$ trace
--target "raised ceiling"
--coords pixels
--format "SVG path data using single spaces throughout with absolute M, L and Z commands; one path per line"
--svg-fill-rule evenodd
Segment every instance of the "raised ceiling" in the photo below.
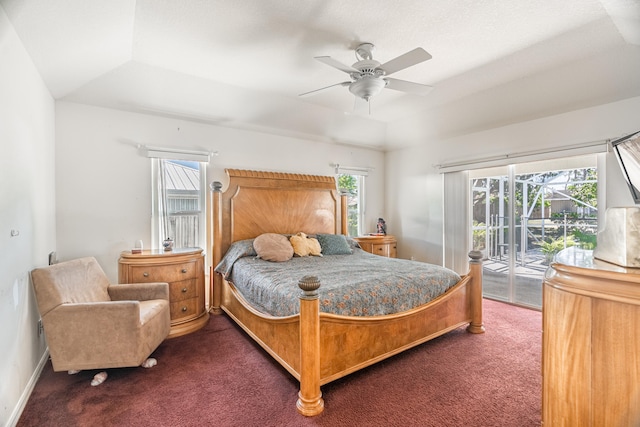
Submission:
M 383 150 L 582 108 L 640 95 L 640 0 L 409 0 L 399 1 L 377 0 L 226 0 L 210 1 L 182 0 L 0 0 L 2 6 L 55 99 L 179 118 L 315 140 L 367 146 Z M 434 90 L 424 97 L 385 90 L 371 100 L 370 111 L 354 111 L 354 96 L 344 87 L 335 87 L 301 99 L 298 94 L 346 80 L 344 73 L 312 59 L 316 56 L 330 56 L 348 65 L 356 61 L 353 50 L 361 41 L 375 43 L 374 57 L 382 63 L 417 47 L 424 47 L 434 58 L 394 74 L 394 77 L 434 86 Z M 420 123 L 414 131 L 403 129 L 401 141 L 393 136 L 394 123 Z

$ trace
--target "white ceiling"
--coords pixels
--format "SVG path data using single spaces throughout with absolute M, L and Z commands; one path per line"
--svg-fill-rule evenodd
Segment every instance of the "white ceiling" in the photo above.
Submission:
M 54 97 L 58 99 L 205 122 L 308 139 L 369 146 L 383 150 L 401 147 L 412 141 L 426 141 L 632 97 L 640 95 L 640 0 L 307 0 L 303 1 L 281 0 L 0 0 L 6 13 Z M 386 89 L 371 100 L 371 113 L 353 111 L 354 97 L 346 87 L 335 87 L 301 99 L 298 94 L 347 80 L 349 76 L 312 58 L 327 55 L 349 65 L 356 61 L 353 50 L 361 41 L 374 43 L 374 58 L 383 63 L 419 46 L 428 51 L 434 58 L 397 73 L 392 77 L 435 86 L 427 96 L 410 95 Z M 413 133 L 404 129 L 402 142 L 389 133 L 390 124 L 409 118 L 434 125 L 417 125 Z

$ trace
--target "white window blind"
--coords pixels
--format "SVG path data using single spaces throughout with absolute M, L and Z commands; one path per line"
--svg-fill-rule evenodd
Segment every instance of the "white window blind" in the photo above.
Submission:
M 444 266 L 453 270 L 460 274 L 466 274 L 468 271 L 468 254 L 470 246 L 469 239 L 470 210 L 469 201 L 469 173 L 466 171 L 444 173 L 443 181 L 444 189 L 443 187 L 444 199 L 443 203 L 444 215 L 444 220 L 443 252 Z
M 560 146 L 556 148 L 531 151 L 516 152 L 488 157 L 445 163 L 436 166 L 441 173 L 453 172 L 502 166 L 563 158 L 607 152 L 608 148 L 608 141 L 603 140 L 574 145 Z
M 208 163 L 210 159 L 210 153 L 206 151 L 185 150 L 181 149 L 164 147 L 155 147 L 145 146 L 143 147 L 146 152 L 147 157 L 152 158 L 168 159 Z

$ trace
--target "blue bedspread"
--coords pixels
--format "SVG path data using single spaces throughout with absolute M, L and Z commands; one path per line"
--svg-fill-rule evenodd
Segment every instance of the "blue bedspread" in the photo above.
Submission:
M 321 257 L 295 257 L 285 262 L 271 262 L 256 258 L 251 239 L 234 243 L 215 270 L 235 285 L 238 290 L 257 310 L 277 317 L 293 315 L 299 313 L 299 296 L 301 292 L 297 284 L 299 279 L 307 275 L 318 276 L 321 285 L 318 291 L 321 311 L 340 315 L 355 316 L 367 316 L 386 315 L 406 311 L 428 302 L 445 292 L 460 280 L 460 276 L 451 270 L 435 265 L 414 261 L 381 257 L 355 247 L 351 255 L 328 255 Z

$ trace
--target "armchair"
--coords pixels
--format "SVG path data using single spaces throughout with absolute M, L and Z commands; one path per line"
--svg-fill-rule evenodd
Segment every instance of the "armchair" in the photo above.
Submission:
M 86 257 L 32 270 L 31 276 L 54 371 L 71 371 L 140 366 L 168 335 L 170 328 L 169 293 L 168 283 L 111 284 L 94 257 Z

